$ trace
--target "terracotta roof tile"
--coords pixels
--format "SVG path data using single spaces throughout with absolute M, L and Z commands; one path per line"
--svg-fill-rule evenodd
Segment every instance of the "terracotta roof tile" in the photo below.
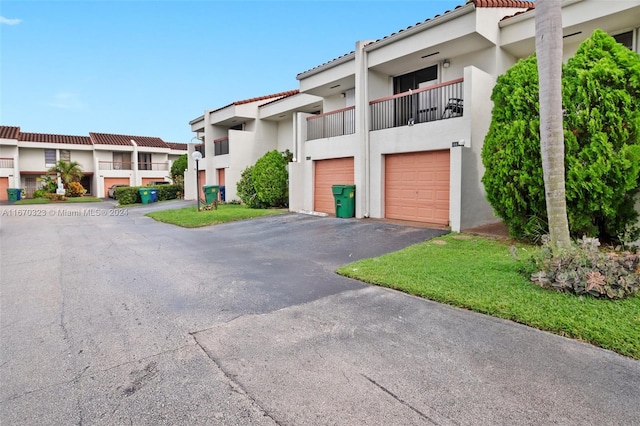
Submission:
M 456 6 L 453 10 L 456 10 L 465 6 L 470 3 L 473 3 L 476 8 L 484 8 L 497 7 L 510 8 L 508 7 L 517 8 L 524 8 L 531 9 L 535 8 L 535 2 L 530 1 L 510 0 L 468 0 L 465 5 Z M 452 12 L 452 10 L 448 10 L 441 14 L 437 14 L 432 18 L 428 18 L 424 21 L 416 23 L 415 25 L 403 29 L 367 44 L 373 44 L 383 40 L 385 40 L 398 34 L 442 16 Z M 323 67 L 329 64 L 344 58 L 355 53 L 353 50 L 351 52 L 333 59 L 320 65 L 298 74 L 298 77 L 303 74 Z
M 55 134 L 48 134 L 24 132 L 20 132 L 19 137 L 19 142 L 31 142 L 54 143 L 68 144 L 85 145 L 92 145 L 92 142 L 90 138 L 85 136 L 61 135 Z
M 473 0 L 474 5 L 477 7 L 483 7 L 488 8 L 495 7 L 506 8 L 510 7 L 517 8 L 535 8 L 535 2 L 531 1 L 509 0 Z
M 3 139 L 12 139 L 17 140 L 20 132 L 20 127 L 16 126 L 0 126 L 0 138 Z
M 186 143 L 182 143 L 166 142 L 166 145 L 170 148 L 176 150 L 182 150 L 186 151 L 188 150 L 188 146 Z
M 277 100 L 281 98 L 297 94 L 300 91 L 298 89 L 287 91 L 264 96 L 251 98 L 250 99 L 240 100 L 216 109 L 209 112 L 214 112 L 219 111 L 233 105 L 240 105 L 254 102 L 264 100 Z
M 260 105 L 259 108 L 261 108 L 267 105 L 269 105 L 275 103 L 292 96 L 299 94 L 299 90 L 294 90 L 289 92 L 289 94 L 276 99 L 270 101 Z
M 167 148 L 167 144 L 161 139 L 157 137 L 123 135 L 96 133 L 91 132 L 90 137 L 94 144 L 100 144 L 124 146 L 134 146 L 131 142 L 132 138 L 134 140 L 137 146 L 142 147 Z

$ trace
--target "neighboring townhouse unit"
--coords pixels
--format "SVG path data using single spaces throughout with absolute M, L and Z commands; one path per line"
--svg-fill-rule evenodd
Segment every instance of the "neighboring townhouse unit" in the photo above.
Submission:
M 201 188 L 205 184 L 225 186 L 224 197 L 227 201 L 237 199 L 236 186 L 244 169 L 252 165 L 267 152 L 275 149 L 282 151 L 293 148 L 291 142 L 294 138 L 293 111 L 318 111 L 321 106 L 321 98 L 309 95 L 300 95 L 297 90 L 293 90 L 234 102 L 221 108 L 207 111 L 201 116 L 190 122 L 191 128 L 202 142 L 189 149 L 201 151 L 203 158 L 199 162 L 199 179 Z M 185 173 L 185 197 L 195 199 L 195 176 L 193 172 L 194 162 L 190 160 L 191 173 Z M 276 105 L 287 105 L 284 109 Z
M 81 183 L 90 195 L 106 198 L 108 189 L 112 184 L 145 185 L 153 181 L 170 181 L 170 168 L 173 161 L 181 155 L 187 152 L 187 144 L 167 143 L 156 137 L 133 136 L 93 133 L 88 136 L 73 136 L 22 132 L 19 127 L 9 126 L 0 126 L 0 200 L 7 200 L 7 188 L 23 188 L 29 198 L 39 186 L 39 177 L 46 175 L 48 170 L 59 160 L 79 162 L 84 175 Z
M 236 141 L 229 138 L 226 150 L 244 156 L 233 160 L 241 164 L 252 165 L 260 154 L 270 149 L 291 150 L 296 158 L 290 165 L 290 210 L 334 213 L 333 184 L 356 184 L 356 217 L 388 218 L 444 225 L 456 231 L 496 221 L 491 206 L 487 203 L 481 180 L 484 171 L 480 153 L 491 119 L 491 92 L 498 76 L 518 61 L 535 51 L 535 2 L 503 0 L 471 0 L 457 8 L 378 40 L 357 42 L 354 51 L 297 75 L 299 90 L 275 99 L 253 99 L 251 116 L 242 114 L 235 105 L 223 108 L 227 115 L 208 121 L 221 110 L 214 110 L 191 122 L 192 130 L 204 137 L 208 155 L 214 141 L 228 136 L 215 126 L 245 124 L 238 132 L 246 132 Z M 640 22 L 640 0 L 619 1 L 565 0 L 562 4 L 565 59 L 573 55 L 579 44 L 598 28 L 608 32 L 629 48 L 637 51 Z M 208 184 L 218 182 L 209 174 L 228 165 L 207 160 L 203 166 Z M 230 182 L 227 178 L 227 193 L 231 194 Z

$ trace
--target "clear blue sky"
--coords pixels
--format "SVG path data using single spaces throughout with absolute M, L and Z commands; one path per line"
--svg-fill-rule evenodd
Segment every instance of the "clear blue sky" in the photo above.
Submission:
M 145 0 L 117 1 L 58 1 L 2 0 L 0 4 L 0 124 L 20 126 L 23 132 L 83 135 L 93 132 L 159 137 L 168 142 L 188 142 L 192 136 L 188 122 L 209 109 L 217 108 L 235 101 L 298 88 L 297 74 L 352 51 L 356 41 L 381 38 L 464 4 L 465 0 L 382 1 L 375 0 L 319 1 L 242 1 L 153 1 Z

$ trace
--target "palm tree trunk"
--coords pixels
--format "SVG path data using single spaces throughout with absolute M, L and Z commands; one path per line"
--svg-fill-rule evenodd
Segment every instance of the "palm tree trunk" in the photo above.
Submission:
M 570 238 L 566 208 L 562 99 L 561 79 L 562 67 L 562 15 L 560 0 L 537 0 L 536 5 L 535 30 L 537 34 L 535 38 L 539 80 L 540 138 L 547 213 L 550 238 L 554 250 L 570 247 Z

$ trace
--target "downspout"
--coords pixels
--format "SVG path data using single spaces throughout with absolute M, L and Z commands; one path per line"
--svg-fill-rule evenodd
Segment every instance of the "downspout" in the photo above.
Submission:
M 358 92 L 357 101 L 357 110 L 360 110 L 359 119 L 358 131 L 361 135 L 363 146 L 362 152 L 364 157 L 364 187 L 362 192 L 364 196 L 364 210 L 361 217 L 370 218 L 371 200 L 371 196 L 370 191 L 371 185 L 370 181 L 371 177 L 371 157 L 370 138 L 368 126 L 369 120 L 369 112 L 368 95 L 369 91 L 368 80 L 368 58 L 367 51 L 363 48 L 370 42 L 362 41 L 357 44 L 357 54 L 360 58 L 358 71 L 359 77 L 356 81 L 356 91 Z

